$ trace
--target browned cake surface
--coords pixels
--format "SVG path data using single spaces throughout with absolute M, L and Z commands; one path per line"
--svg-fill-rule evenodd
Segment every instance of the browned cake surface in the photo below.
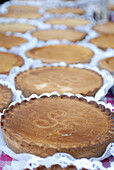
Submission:
M 114 48 L 114 34 L 110 35 L 101 35 L 90 40 L 90 42 L 94 44 L 100 48 L 104 50 L 106 50 L 108 48 Z
M 56 91 L 61 94 L 68 92 L 75 94 L 80 93 L 84 95 L 92 95 L 94 96 L 95 94 L 102 85 L 103 84 L 103 80 L 101 76 L 95 72 L 91 71 L 91 70 L 75 68 L 65 67 L 41 67 L 43 68 L 38 68 L 29 70 L 21 73 L 17 75 L 16 80 L 15 78 L 16 84 L 16 88 L 22 90 L 23 94 L 27 97 L 34 93 L 38 94 L 39 95 L 46 92 L 49 93 L 55 91 Z
M 16 104 L 16 106 L 9 109 L 5 113 L 2 117 L 1 123 L 2 127 L 2 131 L 7 144 L 11 149 L 18 153 L 26 152 L 34 154 L 42 157 L 46 157 L 53 154 L 57 152 L 64 152 L 68 153 L 77 158 L 86 157 L 88 158 L 101 156 L 109 143 L 114 141 L 114 136 L 113 117 L 112 119 L 114 113 L 111 113 L 110 110 L 105 110 L 104 106 L 99 106 L 95 103 L 89 104 L 84 100 L 80 100 L 76 98 L 62 97 L 53 96 L 49 98 L 45 97 L 38 99 L 33 99 L 28 102 L 24 101 L 20 104 Z
M 37 13 L 30 12 L 24 13 L 26 12 L 22 13 L 8 12 L 9 13 L 1 14 L 0 13 L 0 17 L 4 17 L 15 18 L 23 18 L 32 19 L 39 18 L 43 15 L 41 15 Z
M 45 11 L 55 14 L 59 13 L 60 14 L 70 13 L 79 14 L 81 15 L 85 13 L 85 10 L 84 10 L 80 8 L 58 8 L 54 9 L 48 9 Z
M 65 19 L 61 18 L 54 18 L 56 19 L 51 19 L 44 22 L 47 23 L 48 23 L 52 25 L 66 25 L 68 27 L 72 28 L 79 25 L 85 25 L 90 24 L 90 21 L 85 19 L 70 18 L 63 18 Z
M 94 26 L 93 29 L 99 33 L 104 34 L 114 34 L 114 22 L 107 22 L 107 23 Z
M 24 62 L 23 60 L 20 56 L 14 55 L 16 54 L 10 53 L 0 52 L 0 74 L 8 74 L 11 69 L 15 66 L 22 66 Z
M 27 13 L 32 12 L 38 12 L 39 8 L 39 7 L 34 6 L 20 5 L 11 5 L 13 6 L 9 6 L 8 9 L 9 12 L 29 12 Z
M 41 30 L 37 31 L 32 34 L 33 36 L 40 40 L 48 41 L 49 40 L 56 39 L 62 41 L 60 40 L 66 39 L 70 41 L 75 42 L 81 40 L 83 40 L 85 38 L 86 34 L 86 33 L 78 31 L 70 30 L 56 30 L 52 29 L 54 30 L 50 29 L 52 30 Z
M 47 46 L 39 48 L 35 48 L 26 52 L 27 57 L 29 57 L 35 59 L 39 59 L 46 63 L 63 62 L 61 61 L 68 63 L 66 64 L 81 63 L 89 63 L 94 54 L 91 50 L 85 47 L 76 45 L 72 44 L 74 45 L 63 45 Z
M 7 36 L 4 34 L 0 34 L 0 47 L 4 47 L 8 49 L 9 49 L 14 46 L 19 46 L 24 43 L 27 43 L 27 40 L 23 38 L 19 37 L 17 37 L 10 35 L 12 36 Z
M 4 108 L 5 109 L 6 109 L 12 101 L 13 97 L 13 95 L 10 89 L 5 86 L 4 86 L 0 84 L 0 112 L 2 112 Z
M 110 58 L 106 58 L 99 61 L 99 68 L 101 69 L 105 69 L 109 71 L 111 73 L 113 73 L 114 71 L 114 57 L 108 57 Z
M 3 32 L 9 32 L 7 31 L 12 32 L 17 32 L 26 33 L 24 32 L 29 31 L 36 28 L 37 27 L 29 24 L 12 23 L 0 23 L 0 30 L 1 34 Z

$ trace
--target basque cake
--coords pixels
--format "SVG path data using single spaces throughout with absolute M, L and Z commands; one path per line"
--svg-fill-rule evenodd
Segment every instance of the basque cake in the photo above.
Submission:
M 37 31 L 32 33 L 32 35 L 38 39 L 39 40 L 47 41 L 50 40 L 56 39 L 60 41 L 64 39 L 66 39 L 66 40 L 74 42 L 82 40 L 85 38 L 86 34 L 87 33 L 73 30 L 56 30 L 53 29 L 49 30 L 39 30 Z
M 38 99 L 33 98 L 29 101 L 24 100 L 22 103 L 17 103 L 16 105 L 11 107 L 5 111 L 4 115 L 2 115 L 1 124 L 3 135 L 8 146 L 10 148 L 17 153 L 30 153 L 41 157 L 45 157 L 50 156 L 58 152 L 62 153 L 61 152 L 70 154 L 76 158 L 85 158 L 98 157 L 102 155 L 106 149 L 107 145 L 112 142 L 114 142 L 114 128 L 113 123 L 114 113 L 107 109 L 102 105 L 98 105 L 96 102 L 92 101 L 88 103 L 85 99 L 72 96 L 73 97 L 64 96 L 55 96 L 47 97 L 45 96 Z
M 18 13 L 19 11 L 19 13 L 24 12 L 22 13 L 26 12 L 24 13 L 29 12 L 27 13 L 32 12 L 34 13 L 35 11 L 37 13 L 39 9 L 40 8 L 35 6 L 21 5 L 10 5 L 12 6 L 8 6 L 7 10 L 8 8 L 8 12 L 14 12 Z
M 8 32 L 17 32 L 24 33 L 28 31 L 30 31 L 36 28 L 37 27 L 29 24 L 14 23 L 0 23 L 0 31 L 1 33 Z
M 59 14 L 57 13 L 61 14 L 70 13 L 77 14 L 81 15 L 85 13 L 85 10 L 84 10 L 80 8 L 71 8 L 65 7 L 67 8 L 58 8 L 48 9 L 45 11 L 55 14 Z
M 93 28 L 95 31 L 101 34 L 114 34 L 114 23 L 112 22 L 108 22 L 103 24 L 97 25 L 96 24 Z
M 110 35 L 105 34 L 107 35 L 103 34 L 105 35 L 101 35 L 90 40 L 90 42 L 97 46 L 103 50 L 106 50 L 108 48 L 114 48 L 114 34 L 108 34 Z
M 46 92 L 46 93 L 50 93 L 54 91 L 56 91 L 60 94 L 67 93 L 80 94 L 85 95 L 94 96 L 99 89 L 103 84 L 103 78 L 97 73 L 93 71 L 86 69 L 75 68 L 67 67 L 42 67 L 40 68 L 30 69 L 30 70 L 22 72 L 17 75 L 15 79 L 16 88 L 19 90 L 21 90 L 25 97 L 29 97 L 30 95 L 35 93 L 35 94 L 39 95 Z
M 111 73 L 113 73 L 114 71 L 114 56 L 112 57 L 106 58 L 99 61 L 98 65 L 100 69 L 105 69 Z
M 4 34 L 0 34 L 0 47 L 3 47 L 9 49 L 12 47 L 16 46 L 20 46 L 21 44 L 29 42 L 25 39 L 20 37 L 12 36 L 13 35 L 8 36 Z
M 86 63 L 89 63 L 91 60 L 94 54 L 93 51 L 88 48 L 82 46 L 78 46 L 78 45 L 73 44 L 71 45 L 59 45 L 51 46 L 37 47 L 27 51 L 26 53 L 27 57 L 35 59 L 39 59 L 43 62 L 46 63 L 50 63 L 48 64 L 53 63 L 64 62 L 68 64 Z
M 22 58 L 21 57 L 16 55 L 12 53 L 2 52 L 0 52 L 0 74 L 8 74 L 11 69 L 15 66 L 22 66 L 24 62 Z
M 68 27 L 72 28 L 76 26 L 82 25 L 86 25 L 90 24 L 90 20 L 85 19 L 73 18 L 53 18 L 55 19 L 50 19 L 43 22 L 53 25 L 66 25 Z
M 25 13 L 17 13 L 13 12 L 15 13 L 11 12 L 7 12 L 9 13 L 0 14 L 0 17 L 15 18 L 22 18 L 33 19 L 37 19 L 41 17 L 42 15 L 41 14 L 29 12 Z
M 2 112 L 4 108 L 5 109 L 6 109 L 12 101 L 13 99 L 13 95 L 11 89 L 7 88 L 7 87 L 2 85 L 1 83 L 0 85 L 0 112 Z

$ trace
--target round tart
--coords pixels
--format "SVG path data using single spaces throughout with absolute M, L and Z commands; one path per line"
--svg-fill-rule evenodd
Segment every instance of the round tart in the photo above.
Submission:
M 16 87 L 17 89 L 22 90 L 23 93 L 25 97 L 27 97 L 34 93 L 39 95 L 46 92 L 49 93 L 56 91 L 60 94 L 66 93 L 69 92 L 75 94 L 80 94 L 94 96 L 95 94 L 103 84 L 103 80 L 101 76 L 97 73 L 93 71 L 86 69 L 75 68 L 67 67 L 43 67 L 41 68 L 31 69 L 27 71 L 21 73 L 17 75 L 16 79 L 15 77 Z
M 114 71 L 114 57 L 110 57 L 108 58 L 107 58 L 100 60 L 98 64 L 100 69 L 105 69 L 109 71 L 111 73 L 113 73 Z
M 76 45 L 72 44 L 74 45 L 62 45 L 48 46 L 40 47 L 40 48 L 38 47 L 33 49 L 26 52 L 27 57 L 29 57 L 35 59 L 39 59 L 43 61 L 45 63 L 49 63 L 66 62 L 67 64 L 80 63 L 89 63 L 91 60 L 94 54 L 91 50 L 85 47 Z
M 38 12 L 39 8 L 39 7 L 34 6 L 20 5 L 11 5 L 13 6 L 9 6 L 8 9 L 9 12 L 29 12 L 27 13 L 32 12 Z
M 43 22 L 48 23 L 52 25 L 66 25 L 68 27 L 72 28 L 76 26 L 83 25 L 91 24 L 90 23 L 90 21 L 85 19 L 71 18 L 57 18 L 53 19 L 50 19 Z
M 13 12 L 15 13 L 11 12 L 7 12 L 9 13 L 1 14 L 0 13 L 0 17 L 4 17 L 13 18 L 22 18 L 33 19 L 37 19 L 41 17 L 43 15 L 41 15 L 37 13 L 28 12 L 26 13 L 17 13 Z
M 13 99 L 13 95 L 10 89 L 5 86 L 4 86 L 0 84 L 0 112 L 2 112 L 4 108 L 5 109 L 6 109 L 12 101 Z
M 102 35 L 101 35 L 90 40 L 90 42 L 94 44 L 103 50 L 106 50 L 108 48 L 114 48 L 114 34 L 110 35 L 104 35 L 106 34 Z
M 8 111 L 7 109 L 2 117 L 1 124 L 3 134 L 7 144 L 11 149 L 17 153 L 22 153 L 24 152 L 34 154 L 42 157 L 46 157 L 52 155 L 57 152 L 62 152 L 70 154 L 76 158 L 80 158 L 84 157 L 88 158 L 101 156 L 104 152 L 106 148 L 109 143 L 114 141 L 114 137 L 113 114 L 109 109 L 105 109 L 105 107 L 98 104 L 94 102 L 87 103 L 83 98 L 79 99 L 74 97 L 61 96 L 59 97 L 55 96 L 47 97 L 46 96 L 38 99 L 32 99 L 29 101 L 24 101 L 20 104 L 16 104 L 14 107 L 10 107 Z
M 60 14 L 70 13 L 77 14 L 81 15 L 85 13 L 85 10 L 84 10 L 80 8 L 55 8 L 57 9 L 53 8 L 55 9 L 48 9 L 45 11 L 55 14 L 59 13 Z
M 0 52 L 0 74 L 8 74 L 11 69 L 15 66 L 22 66 L 24 62 L 22 58 L 21 57 L 16 55 L 12 53 Z
M 68 39 L 66 40 L 74 42 L 79 41 L 84 39 L 86 35 L 86 33 L 78 31 L 72 30 L 56 30 L 52 29 L 54 30 L 40 30 L 33 33 L 32 34 L 33 36 L 40 40 L 42 40 L 46 41 L 56 39 L 60 41 L 64 39 Z
M 29 24 L 12 23 L 0 23 L 0 30 L 1 34 L 3 32 L 17 32 L 26 33 L 24 32 L 29 31 L 36 28 L 37 27 Z
M 112 22 L 109 22 L 99 25 L 94 26 L 93 29 L 99 33 L 104 34 L 114 34 L 114 23 Z
M 9 49 L 14 46 L 19 46 L 24 43 L 25 43 L 29 42 L 27 40 L 23 38 L 10 35 L 11 36 L 7 36 L 4 34 L 0 34 L 0 47 L 3 47 Z

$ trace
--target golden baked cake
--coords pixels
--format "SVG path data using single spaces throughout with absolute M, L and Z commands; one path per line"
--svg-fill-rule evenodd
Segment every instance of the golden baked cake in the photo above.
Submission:
M 22 18 L 33 19 L 37 19 L 41 17 L 42 15 L 38 13 L 29 12 L 25 13 L 27 12 L 22 13 L 8 12 L 9 13 L 1 14 L 0 13 L 0 17 L 14 18 Z
M 5 109 L 6 109 L 12 101 L 13 99 L 13 95 L 11 89 L 7 88 L 7 87 L 2 85 L 1 83 L 0 85 L 0 112 L 2 112 L 4 108 Z
M 106 50 L 108 48 L 114 48 L 114 34 L 107 35 L 103 34 L 105 35 L 101 35 L 90 40 L 90 42 L 94 44 L 103 50 Z
M 39 8 L 39 7 L 34 6 L 22 5 L 12 5 L 7 8 L 8 10 L 8 12 L 17 12 L 15 13 L 20 12 L 18 13 L 23 12 L 29 12 L 27 13 L 32 12 L 38 12 Z
M 55 19 L 50 19 L 43 22 L 48 23 L 52 25 L 66 25 L 68 27 L 72 28 L 76 26 L 82 25 L 86 25 L 90 24 L 90 20 L 85 19 L 73 18 L 53 18 Z
M 80 8 L 71 8 L 68 7 L 64 8 L 58 8 L 48 9 L 45 11 L 55 14 L 59 13 L 60 14 L 70 13 L 77 14 L 81 15 L 85 13 L 85 10 L 84 10 Z
M 24 43 L 25 43 L 29 42 L 25 39 L 20 37 L 12 36 L 13 35 L 8 36 L 4 34 L 0 34 L 0 47 L 3 47 L 9 49 L 14 46 L 19 46 Z
M 67 67 L 40 67 L 42 68 L 31 69 L 29 70 L 18 74 L 16 78 L 15 77 L 16 88 L 22 91 L 25 97 L 29 97 L 30 95 L 34 93 L 39 95 L 46 92 L 49 93 L 56 91 L 60 94 L 66 93 L 69 92 L 75 94 L 81 94 L 85 95 L 94 96 L 99 89 L 103 84 L 103 80 L 101 76 L 97 73 L 93 71 L 86 69 L 75 68 Z
M 112 57 L 106 58 L 99 61 L 98 65 L 100 69 L 105 69 L 111 73 L 113 73 L 114 71 L 114 56 Z
M 32 33 L 32 35 L 38 39 L 38 40 L 42 40 L 46 41 L 56 39 L 60 41 L 64 39 L 66 39 L 66 40 L 74 42 L 82 40 L 85 38 L 86 34 L 87 33 L 73 30 L 57 30 L 51 29 L 49 30 L 40 30 Z
M 78 45 L 73 44 L 71 45 L 63 45 L 47 46 L 34 48 L 30 50 L 27 51 L 26 54 L 27 57 L 35 59 L 39 59 L 43 61 L 41 62 L 47 63 L 51 63 L 66 62 L 68 64 L 85 63 L 89 63 L 91 60 L 94 54 L 93 51 L 92 51 L 88 48 L 82 46 L 78 46 Z
M 114 131 L 113 120 L 114 114 L 110 110 L 105 108 L 105 107 L 94 102 L 87 103 L 83 98 L 79 99 L 75 97 L 60 96 L 60 97 L 55 96 L 47 97 L 46 96 L 38 99 L 32 99 L 29 101 L 24 101 L 20 104 L 21 103 L 17 103 L 13 108 L 13 106 L 8 109 L 2 117 L 1 124 L 3 135 L 8 146 L 10 148 L 17 153 L 30 153 L 42 157 L 46 157 L 52 155 L 57 152 L 62 152 L 70 154 L 76 158 L 80 158 L 87 157 L 85 158 L 97 157 L 101 156 L 104 152 L 107 146 L 110 142 L 114 142 Z
M 24 32 L 30 31 L 36 28 L 37 27 L 29 24 L 14 23 L 0 23 L 0 33 L 9 32 L 15 32 L 26 33 Z
M 114 34 L 114 22 L 108 22 L 103 24 L 97 25 L 96 24 L 93 28 L 95 31 L 101 34 Z
M 24 62 L 22 58 L 21 57 L 16 55 L 12 53 L 0 52 L 0 74 L 8 74 L 11 69 L 15 66 L 22 66 Z

